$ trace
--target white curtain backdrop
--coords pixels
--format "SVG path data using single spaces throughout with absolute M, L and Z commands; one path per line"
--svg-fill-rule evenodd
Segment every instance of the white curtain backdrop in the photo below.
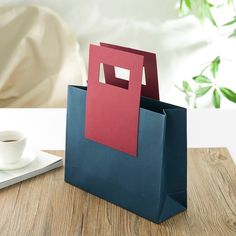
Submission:
M 46 8 L 30 6 L 21 6 L 17 7 L 0 7 L 0 107 L 60 107 L 66 105 L 67 87 L 68 84 L 83 84 L 82 74 L 85 69 L 83 65 L 83 60 L 80 56 L 79 50 L 79 46 L 74 33 L 69 28 L 54 12 Z

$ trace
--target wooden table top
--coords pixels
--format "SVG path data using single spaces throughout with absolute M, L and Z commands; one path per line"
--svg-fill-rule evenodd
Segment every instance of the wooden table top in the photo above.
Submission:
M 188 149 L 188 210 L 158 225 L 85 192 L 64 182 L 64 169 L 60 168 L 7 188 L 0 190 L 0 235 L 13 236 L 24 236 L 28 235 L 37 236 L 45 236 L 49 235 L 62 236 L 84 235 L 88 236 L 99 235 L 104 236 L 108 235 L 133 236 L 138 235 L 142 236 L 149 235 L 192 235 L 201 236 L 206 235 L 219 236 L 236 235 L 236 168 L 226 148 L 217 148 L 212 149 Z M 51 151 L 51 153 L 63 156 L 64 151 Z

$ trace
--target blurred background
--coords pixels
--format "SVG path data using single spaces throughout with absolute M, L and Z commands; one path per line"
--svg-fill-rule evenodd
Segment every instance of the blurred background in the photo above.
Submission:
M 139 0 L 121 0 L 117 1 L 101 0 L 34 0 L 1 0 L 0 19 L 0 107 L 66 107 L 66 100 L 67 84 L 74 84 L 86 85 L 87 75 L 89 44 L 93 43 L 106 42 L 153 52 L 157 54 L 160 95 L 162 101 L 168 102 L 190 108 L 236 108 L 236 20 L 235 1 L 231 0 L 212 1 L 202 0 L 151 0 L 147 1 Z M 41 7 L 29 6 L 33 4 Z

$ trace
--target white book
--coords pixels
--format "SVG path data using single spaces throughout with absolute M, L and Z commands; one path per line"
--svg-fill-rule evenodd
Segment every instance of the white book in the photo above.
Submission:
M 37 151 L 35 154 L 35 159 L 26 166 L 22 168 L 14 170 L 0 170 L 0 189 L 14 184 L 25 180 L 36 176 L 62 166 L 63 162 L 62 158 L 42 151 Z

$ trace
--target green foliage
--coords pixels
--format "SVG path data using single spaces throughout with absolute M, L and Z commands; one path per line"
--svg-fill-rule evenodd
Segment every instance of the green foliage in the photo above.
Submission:
M 236 103 L 236 93 L 230 89 L 229 88 L 221 87 L 220 88 L 221 93 L 224 95 L 225 99 L 226 98 L 232 102 Z
M 218 87 L 216 83 L 218 81 L 215 79 L 219 69 L 219 67 L 221 60 L 219 56 L 218 56 L 213 60 L 204 68 L 203 69 L 200 74 L 197 75 L 192 78 L 193 84 L 192 86 L 188 81 L 184 80 L 182 83 L 182 88 L 180 88 L 176 86 L 179 90 L 185 94 L 185 100 L 189 106 L 192 100 L 194 108 L 197 108 L 197 103 L 198 99 L 204 96 L 209 93 L 212 89 L 212 105 L 216 108 L 220 108 L 221 104 L 221 100 L 222 96 L 228 100 L 232 102 L 236 103 L 236 92 L 235 92 L 228 88 L 224 87 Z M 207 77 L 204 73 L 207 72 L 205 71 L 210 72 L 211 77 Z
M 200 97 L 204 96 L 212 87 L 213 86 L 208 86 L 204 87 L 199 87 L 195 92 L 197 98 Z
M 233 0 L 227 0 L 228 5 L 233 4 Z
M 185 8 L 188 8 L 186 9 L 190 10 L 192 6 L 191 5 L 191 0 L 180 0 L 180 10 L 183 14 Z
M 211 63 L 211 71 L 214 78 L 215 78 L 218 71 L 219 66 L 220 62 L 220 58 L 218 55 Z
M 180 14 L 181 14 L 183 15 L 188 14 L 191 9 L 191 0 L 180 0 L 180 6 L 179 10 Z
M 192 13 L 202 20 L 209 19 L 211 23 L 215 26 L 217 26 L 217 24 L 212 14 L 211 9 L 217 6 L 213 4 L 208 2 L 207 0 L 180 0 L 180 6 L 179 11 L 181 15 L 186 15 Z
M 222 4 L 220 5 L 217 4 L 213 1 L 209 2 L 208 0 L 180 0 L 180 4 L 179 11 L 181 15 L 185 15 L 192 14 L 194 15 L 202 21 L 203 21 L 207 19 L 211 22 L 213 26 L 218 27 L 217 22 L 217 21 L 213 15 L 212 12 L 213 9 L 222 7 L 228 5 L 226 6 L 234 8 L 233 3 L 234 5 L 233 0 L 224 0 Z M 225 23 L 224 26 L 228 26 L 231 25 L 236 24 L 236 17 L 235 15 L 234 19 L 229 22 Z M 231 34 L 230 35 L 229 37 L 234 37 L 236 33 L 235 32 Z
M 185 0 L 185 3 L 188 8 L 191 9 L 191 0 Z
M 232 25 L 236 23 L 236 17 L 234 17 L 234 19 L 224 24 L 224 26 L 228 26 Z
M 191 92 L 192 92 L 192 90 L 188 82 L 187 81 L 183 81 L 182 85 L 183 89 L 186 93 Z
M 211 8 L 215 6 L 211 4 L 206 1 L 203 1 L 204 4 L 201 6 L 203 6 L 201 10 L 202 11 L 201 15 L 202 13 L 202 19 L 207 18 L 210 20 L 213 25 L 217 27 L 217 25 L 215 20 L 211 12 Z
M 196 75 L 198 76 L 194 76 L 193 79 L 195 82 L 200 83 L 211 83 L 210 79 L 204 75 Z
M 229 38 L 236 37 L 236 28 L 229 36 Z
M 213 104 L 215 108 L 220 108 L 221 98 L 219 92 L 218 93 L 217 89 L 214 89 L 212 96 L 212 104 Z
M 234 19 L 224 24 L 224 26 L 227 26 L 236 25 L 236 16 L 233 18 Z M 229 37 L 228 35 L 229 38 L 236 37 L 236 29 L 234 29 L 234 31 L 230 33 Z
M 218 87 L 216 78 L 219 68 L 221 61 L 220 57 L 218 56 L 208 64 L 198 75 L 192 77 L 192 84 L 187 82 L 188 81 L 183 81 L 182 88 L 178 88 L 181 92 L 185 93 L 185 99 L 188 105 L 193 101 L 195 107 L 197 107 L 197 100 L 202 97 L 206 96 L 212 89 L 212 105 L 216 108 L 220 108 L 221 102 L 222 97 L 236 104 L 236 93 L 229 88 L 223 87 Z M 213 1 L 207 0 L 180 0 L 180 6 L 179 11 L 181 15 L 193 14 L 202 21 L 207 19 L 211 22 L 213 26 L 218 27 L 217 21 L 212 13 L 214 9 L 219 8 L 226 6 L 231 7 L 236 13 L 236 8 L 234 8 L 234 0 L 225 0 L 219 5 Z M 227 36 L 230 38 L 235 38 L 236 36 L 236 20 L 236 16 L 234 16 L 233 19 L 223 25 L 223 27 L 232 27 L 235 29 Z M 210 72 L 210 76 L 206 76 L 205 71 Z

